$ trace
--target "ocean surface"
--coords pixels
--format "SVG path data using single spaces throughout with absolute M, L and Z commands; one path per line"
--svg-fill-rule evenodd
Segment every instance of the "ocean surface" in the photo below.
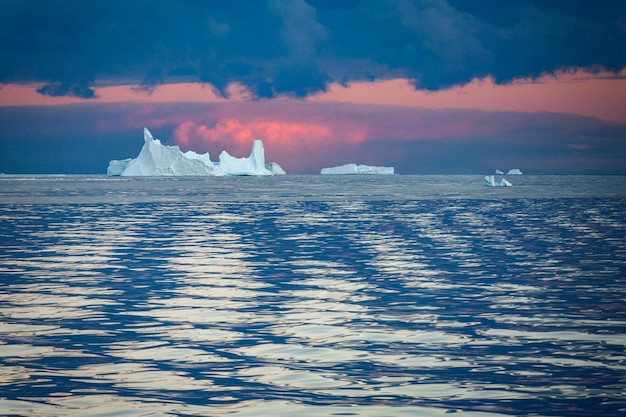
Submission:
M 0 176 L 0 416 L 432 416 L 626 416 L 626 176 L 507 176 L 513 188 L 484 188 L 482 176 L 313 176 L 190 178 L 114 178 L 103 176 Z

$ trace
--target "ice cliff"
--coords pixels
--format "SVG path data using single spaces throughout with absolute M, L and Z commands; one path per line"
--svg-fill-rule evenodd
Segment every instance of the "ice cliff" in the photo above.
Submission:
M 386 174 L 384 175 L 394 174 L 394 167 L 380 167 L 364 165 L 357 165 L 352 163 L 350 164 L 328 168 L 323 168 L 320 173 L 323 175 L 335 174 Z
M 212 162 L 208 153 L 200 154 L 193 151 L 182 152 L 178 146 L 172 146 L 162 145 L 159 139 L 154 139 L 148 129 L 144 127 L 144 144 L 138 156 L 134 159 L 110 160 L 106 174 L 113 176 L 204 176 L 247 175 L 260 176 L 286 174 L 284 170 L 276 163 L 265 164 L 264 148 L 261 140 L 254 140 L 250 157 L 236 158 L 224 151 L 220 154 L 218 163 Z

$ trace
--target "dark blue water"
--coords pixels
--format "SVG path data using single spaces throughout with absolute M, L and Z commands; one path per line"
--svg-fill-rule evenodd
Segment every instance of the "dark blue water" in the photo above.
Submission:
M 623 177 L 522 178 L 510 189 L 495 190 L 482 187 L 481 178 L 401 177 L 354 179 L 315 176 L 288 178 L 112 180 L 105 177 L 0 178 L 0 415 L 57 416 L 64 415 L 305 416 L 438 416 L 453 412 L 466 416 L 618 416 L 626 414 L 626 196 Z

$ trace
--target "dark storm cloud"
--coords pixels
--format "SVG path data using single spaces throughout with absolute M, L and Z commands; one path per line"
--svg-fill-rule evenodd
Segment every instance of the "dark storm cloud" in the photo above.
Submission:
M 258 97 L 271 97 L 281 94 L 301 96 L 324 90 L 330 81 L 346 83 L 356 80 L 407 77 L 414 80 L 417 88 L 437 89 L 469 81 L 474 77 L 492 76 L 499 82 L 506 82 L 517 77 L 531 77 L 569 67 L 621 69 L 626 65 L 626 1 L 527 0 L 514 1 L 488 0 L 336 0 L 269 0 L 265 1 L 225 0 L 204 1 L 196 0 L 106 0 L 0 0 L 0 82 L 42 82 L 41 94 L 94 97 L 94 85 L 129 83 L 148 89 L 163 83 L 185 80 L 210 83 L 223 93 L 230 82 L 242 82 Z

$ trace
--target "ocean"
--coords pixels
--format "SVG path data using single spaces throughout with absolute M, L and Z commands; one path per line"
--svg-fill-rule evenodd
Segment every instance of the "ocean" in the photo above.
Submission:
M 513 188 L 485 188 L 482 176 L 313 176 L 168 178 L 127 178 L 98 176 L 1 175 L 0 188 L 0 416 L 416 416 L 622 416 L 626 414 L 626 176 L 507 176 Z

